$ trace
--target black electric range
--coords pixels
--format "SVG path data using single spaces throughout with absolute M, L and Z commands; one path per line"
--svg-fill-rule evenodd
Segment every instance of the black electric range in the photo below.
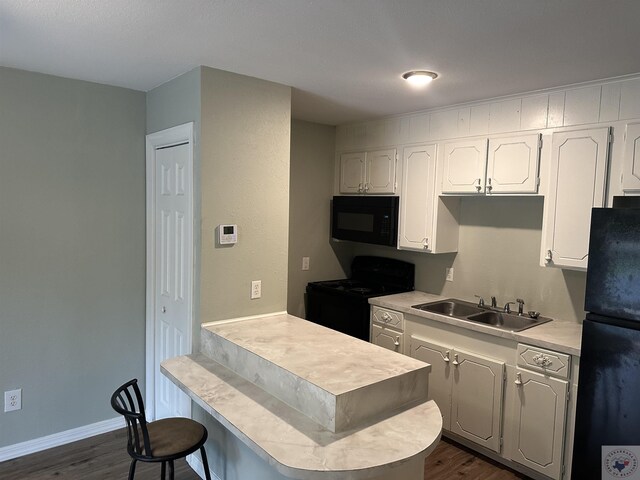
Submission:
M 370 313 L 368 298 L 410 291 L 414 289 L 415 265 L 410 263 L 390 258 L 369 256 L 355 256 L 351 266 L 351 278 L 326 281 L 310 282 L 306 287 L 307 294 L 306 319 L 316 323 L 366 341 L 370 340 Z

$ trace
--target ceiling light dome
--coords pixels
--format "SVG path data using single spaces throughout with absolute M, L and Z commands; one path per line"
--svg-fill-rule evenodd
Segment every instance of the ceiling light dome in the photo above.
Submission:
M 436 73 L 430 71 L 420 70 L 416 70 L 414 71 L 410 71 L 403 74 L 402 77 L 409 82 L 412 86 L 425 86 L 438 77 Z

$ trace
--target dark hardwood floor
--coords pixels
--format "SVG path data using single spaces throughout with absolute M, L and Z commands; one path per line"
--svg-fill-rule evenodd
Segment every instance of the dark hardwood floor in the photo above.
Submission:
M 104 480 L 109 479 L 118 480 L 127 478 L 130 459 L 126 451 L 126 437 L 125 430 L 119 430 L 1 463 L 0 464 L 0 480 Z M 448 480 L 453 479 L 476 480 L 511 480 L 527 478 L 444 438 L 425 463 L 425 480 Z M 160 466 L 138 462 L 135 480 L 158 480 L 160 476 Z M 176 461 L 175 480 L 198 480 L 199 478 L 184 461 Z

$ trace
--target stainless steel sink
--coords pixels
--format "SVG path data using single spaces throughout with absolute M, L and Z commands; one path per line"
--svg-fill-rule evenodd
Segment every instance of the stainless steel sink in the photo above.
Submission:
M 411 306 L 414 308 L 422 310 L 454 317 L 467 317 L 467 316 L 483 312 L 484 310 L 469 302 L 466 302 L 454 299 L 447 299 L 447 300 Z
M 448 299 L 439 301 L 411 306 L 416 309 L 448 316 L 462 320 L 487 325 L 498 329 L 517 332 L 551 321 L 551 318 L 539 317 L 533 318 L 527 315 L 519 315 L 512 313 L 501 312 L 485 307 L 480 307 L 472 303 L 456 299 Z

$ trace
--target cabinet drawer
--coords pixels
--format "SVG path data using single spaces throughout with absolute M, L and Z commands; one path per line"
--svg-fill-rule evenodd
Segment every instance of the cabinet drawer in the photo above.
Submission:
M 570 367 L 571 359 L 570 355 L 556 352 L 524 344 L 518 344 L 517 355 L 517 366 L 566 379 L 568 379 L 570 374 Z
M 400 331 L 404 331 L 404 319 L 402 313 L 374 306 L 372 310 L 372 322 L 382 325 L 386 327 L 394 328 Z
M 404 334 L 374 324 L 372 327 L 372 338 L 371 343 L 398 353 L 404 353 Z

